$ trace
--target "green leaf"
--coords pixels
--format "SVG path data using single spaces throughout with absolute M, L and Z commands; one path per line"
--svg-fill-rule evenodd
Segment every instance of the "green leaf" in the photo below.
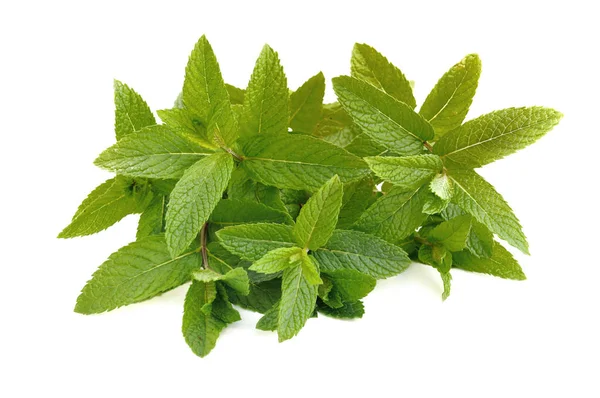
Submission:
M 354 302 L 368 295 L 374 288 L 376 284 L 376 279 L 364 273 L 351 269 L 339 269 L 334 271 L 328 271 L 327 275 L 333 282 L 333 287 L 332 291 L 338 292 L 343 302 Z
M 245 94 L 245 90 L 241 89 L 229 84 L 225 84 L 227 90 L 229 95 L 230 101 L 232 105 L 243 105 L 244 101 Z
M 362 214 L 368 206 L 372 204 L 376 199 L 375 192 L 376 188 L 372 178 L 368 177 L 361 180 L 353 181 L 344 184 L 343 191 L 342 206 L 340 210 L 336 227 L 338 229 L 346 229 L 351 227 Z
M 247 295 L 249 292 L 249 279 L 246 270 L 242 268 L 234 268 L 224 274 L 221 274 L 210 269 L 204 269 L 192 272 L 192 279 L 202 282 L 209 282 L 222 281 L 228 285 L 233 289 L 243 294 Z
M 243 147 L 245 158 L 242 165 L 254 179 L 264 184 L 284 188 L 315 191 L 336 174 L 345 182 L 361 178 L 369 173 L 367 166 L 364 161 L 341 148 L 310 136 L 282 134 L 277 136 L 260 135 L 246 141 Z
M 227 199 L 219 202 L 213 211 L 209 219 L 209 223 L 225 226 L 240 224 L 265 222 L 266 223 L 291 223 L 291 219 L 287 213 L 279 211 L 260 203 L 254 201 Z
M 348 302 L 344 303 L 342 307 L 338 308 L 332 308 L 326 305 L 321 304 L 318 308 L 319 311 L 327 316 L 340 319 L 350 319 L 361 318 L 364 314 L 364 307 L 361 301 L 357 301 L 355 302 Z
M 252 180 L 244 168 L 239 167 L 233 172 L 227 192 L 228 198 L 236 200 L 253 201 L 264 205 L 281 212 L 287 212 L 286 206 L 283 203 L 279 189 L 275 187 L 265 185 Z
M 234 119 L 230 104 L 229 95 L 221 74 L 219 65 L 213 50 L 205 36 L 201 36 L 191 54 L 187 65 L 183 89 L 183 100 L 185 107 L 198 117 L 203 126 L 207 127 L 208 138 L 220 145 L 231 145 L 237 137 L 237 129 L 234 125 Z
M 233 160 L 230 154 L 222 152 L 212 155 L 196 163 L 186 171 L 171 193 L 169 205 L 166 217 L 166 240 L 171 254 L 175 256 L 182 252 L 189 245 L 199 232 L 202 226 L 208 219 L 211 213 L 221 199 L 222 195 L 226 188 L 233 169 Z
M 94 162 L 98 167 L 124 175 L 138 177 L 161 178 L 180 178 L 186 169 L 199 160 L 208 156 L 213 153 L 187 137 L 174 132 L 164 125 L 159 125 L 145 128 L 140 131 L 127 135 L 114 145 L 102 152 Z
M 108 180 L 92 191 L 80 205 L 71 222 L 58 236 L 58 238 L 69 238 L 90 235 L 101 231 L 111 226 L 129 214 L 140 213 L 146 208 L 152 199 L 153 195 L 145 181 L 137 181 L 127 177 L 117 176 Z
M 326 183 L 316 192 L 312 196 L 300 212 L 293 230 L 294 235 L 299 246 L 312 250 L 315 250 L 326 244 L 332 233 L 335 228 L 342 203 L 343 191 L 343 186 L 338 176 L 336 175 Z
M 311 78 L 306 82 L 297 90 L 290 95 L 290 120 L 289 124 L 292 129 L 297 132 L 301 132 L 309 134 L 314 131 L 322 115 L 323 99 L 325 91 L 325 79 L 321 71 Z
M 257 261 L 272 250 L 285 247 L 292 247 L 296 245 L 292 233 L 292 227 L 280 224 L 273 224 L 259 223 L 257 224 L 250 224 L 227 227 L 218 231 L 217 236 L 222 245 L 230 252 L 248 261 Z
M 236 291 L 228 289 L 228 294 L 232 303 L 249 310 L 261 313 L 267 312 L 281 297 L 281 279 L 275 279 L 256 284 L 250 283 L 250 292 L 246 296 L 238 294 Z
M 446 134 L 443 138 L 438 141 L 434 147 L 434 153 L 440 155 L 444 160 L 448 160 L 466 167 L 479 167 L 504 157 L 535 142 L 558 124 L 562 117 L 561 113 L 549 108 L 539 107 L 530 107 L 528 108 L 510 108 L 493 112 L 479 117 Z
M 398 274 L 407 269 L 411 262 L 405 252 L 400 248 L 372 235 L 357 231 L 335 230 L 333 234 L 325 246 L 315 251 L 313 255 L 320 266 L 322 272 L 330 273 L 339 270 L 350 269 L 358 271 L 378 279 L 385 278 Z
M 433 193 L 438 197 L 443 200 L 450 200 L 452 196 L 453 192 L 452 181 L 446 173 L 442 173 L 435 176 L 430 183 L 430 188 Z
M 361 132 L 353 137 L 353 138 L 348 144 L 344 146 L 344 149 L 353 154 L 359 157 L 377 156 L 384 155 L 391 152 L 384 146 L 374 140 L 367 134 Z
M 315 262 L 313 257 L 309 255 L 306 251 L 302 251 L 301 254 L 300 262 L 302 269 L 303 274 L 307 281 L 311 284 L 315 285 L 319 285 L 323 283 L 323 281 L 320 277 L 320 272 L 318 264 Z
M 401 157 L 367 157 L 365 160 L 371 169 L 377 176 L 399 188 L 410 189 L 418 188 L 426 182 L 432 179 L 436 174 L 442 170 L 443 165 L 441 159 L 435 155 L 426 154 L 420 155 Z
M 428 239 L 433 242 L 438 242 L 440 243 L 449 250 L 453 252 L 463 250 L 466 246 L 471 227 L 471 216 L 467 215 L 462 215 L 441 223 L 431 230 L 428 235 Z
M 342 76 L 333 79 L 333 86 L 340 102 L 351 116 L 357 125 L 374 140 L 399 155 L 405 156 L 422 154 L 424 150 L 423 142 L 434 137 L 433 129 L 426 120 L 416 113 L 407 105 L 397 100 L 365 82 L 346 76 Z
M 507 279 L 521 280 L 525 280 L 526 277 L 517 261 L 514 258 L 502 245 L 496 243 L 493 247 L 493 251 L 491 257 L 487 258 L 480 258 L 467 251 L 458 252 L 453 254 L 454 263 L 454 267 L 473 272 L 484 273 Z
M 336 103 L 323 104 L 321 117 L 312 133 L 312 135 L 323 139 L 334 144 L 342 147 L 348 144 L 356 134 L 361 131 L 355 126 L 351 117 L 350 117 L 339 103 L 335 102 Z
M 353 77 L 367 82 L 414 109 L 416 106 L 416 101 L 413 95 L 411 84 L 400 70 L 388 61 L 387 58 L 368 45 L 356 43 L 353 49 L 351 61 L 351 73 Z
M 203 125 L 199 118 L 195 116 L 187 109 L 177 108 L 161 110 L 157 111 L 157 112 L 162 121 L 173 131 L 182 135 L 193 137 L 191 139 L 200 145 L 209 149 L 217 149 L 216 144 L 210 143 L 206 130 L 207 126 Z
M 520 223 L 509 206 L 498 192 L 486 181 L 474 171 L 457 169 L 448 171 L 454 186 L 454 194 L 451 202 L 456 204 L 466 212 L 474 217 L 502 239 L 506 241 L 528 255 L 528 244 L 525 236 L 522 231 Z
M 284 270 L 282 281 L 282 292 L 281 301 L 279 306 L 278 325 L 277 329 L 280 342 L 284 341 L 293 337 L 297 334 L 311 316 L 314 310 L 317 296 L 317 286 L 310 283 L 306 278 L 303 272 L 301 264 Z
M 451 283 L 452 277 L 450 273 L 451 272 L 441 272 L 440 270 L 440 275 L 442 279 L 444 289 L 442 295 L 442 299 L 445 300 L 449 297 L 451 290 Z
M 267 253 L 257 261 L 255 261 L 249 269 L 253 271 L 267 274 L 279 272 L 296 265 L 300 265 L 302 257 L 303 249 L 296 247 L 281 247 L 273 250 Z
M 460 126 L 465 118 L 471 104 L 477 88 L 481 70 L 481 62 L 477 54 L 469 54 L 442 76 L 428 96 L 422 106 L 419 112 L 433 126 L 436 133 L 436 139 L 438 139 L 448 132 Z
M 149 107 L 140 95 L 126 85 L 115 79 L 114 84 L 115 122 L 115 127 L 116 139 L 119 140 L 129 134 L 148 126 L 156 125 L 156 121 Z
M 265 331 L 273 331 L 277 330 L 278 324 L 279 306 L 280 302 L 276 302 L 270 309 L 264 313 L 263 317 L 260 318 L 256 325 L 257 329 Z
M 442 199 L 436 195 L 429 195 L 424 204 L 423 209 L 423 213 L 431 215 L 436 214 L 442 212 L 448 205 L 450 201 L 449 199 Z
M 441 273 L 448 273 L 452 266 L 453 262 L 453 258 L 452 253 L 439 243 L 435 243 L 433 244 L 424 244 L 419 248 L 418 257 L 419 260 L 424 263 L 432 266 L 437 269 Z
M 206 356 L 215 346 L 221 331 L 227 326 L 226 322 L 212 315 L 211 313 L 207 314 L 203 310 L 207 304 L 209 306 L 216 297 L 208 293 L 207 285 L 212 285 L 201 282 L 194 281 L 187 292 L 185 300 L 182 327 L 182 332 L 187 343 L 194 353 L 201 357 Z
M 142 213 L 139 221 L 136 235 L 136 239 L 140 239 L 147 236 L 161 234 L 164 229 L 165 218 L 167 203 L 167 197 L 164 195 L 156 195 Z
M 229 300 L 228 296 L 227 291 L 224 284 L 217 282 L 216 284 L 217 292 L 217 296 L 215 300 L 212 304 L 212 315 L 228 324 L 236 322 L 242 319 L 238 311 L 234 309 Z
M 245 94 L 244 105 L 241 122 L 243 136 L 282 134 L 288 132 L 289 98 L 289 92 L 287 86 L 287 80 L 277 54 L 271 47 L 265 44 L 257 61 Z
M 431 195 L 428 191 L 426 186 L 417 189 L 405 190 L 395 187 L 387 194 L 378 199 L 374 204 L 367 209 L 356 223 L 353 228 L 354 229 L 376 235 L 386 240 L 391 243 L 395 243 L 409 235 L 425 220 L 426 216 L 422 211 L 426 199 Z
M 467 249 L 473 254 L 478 257 L 491 257 L 494 245 L 495 244 L 493 234 L 487 227 L 476 220 L 472 219 L 471 222 L 471 228 L 467 240 Z M 468 214 L 457 205 L 450 203 L 441 214 L 444 219 L 448 220 L 461 215 Z
M 75 311 L 84 314 L 100 313 L 126 305 L 142 301 L 178 286 L 188 281 L 192 270 L 199 268 L 201 260 L 200 255 L 194 250 L 186 252 L 175 258 L 171 258 L 167 249 L 166 243 L 163 235 L 157 235 L 144 238 L 128 245 L 115 252 L 99 268 L 94 274 L 91 280 L 86 284 L 77 300 Z

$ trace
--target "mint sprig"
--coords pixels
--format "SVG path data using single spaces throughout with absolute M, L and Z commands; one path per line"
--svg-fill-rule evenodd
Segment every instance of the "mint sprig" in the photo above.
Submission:
M 516 215 L 498 192 L 474 170 L 536 142 L 560 121 L 561 113 L 544 107 L 507 108 L 465 121 L 482 71 L 478 55 L 469 54 L 442 76 L 418 111 L 410 80 L 384 56 L 366 44 L 356 44 L 352 52 L 350 75 L 333 78 L 333 87 L 340 103 L 323 104 L 326 80 L 320 72 L 291 92 L 278 56 L 268 45 L 263 48 L 245 90 L 226 84 L 210 42 L 203 36 L 193 49 L 186 68 L 183 89 L 173 108 L 158 111 L 159 124 L 141 96 L 122 82 L 115 81 L 115 134 L 118 141 L 99 155 L 94 163 L 116 175 L 98 186 L 80 205 L 69 225 L 58 235 L 61 239 L 93 234 L 104 230 L 130 214 L 141 214 L 135 241 L 115 252 L 94 274 L 77 299 L 75 311 L 84 314 L 101 313 L 153 297 L 191 281 L 184 305 L 182 332 L 193 353 L 205 357 L 215 346 L 221 330 L 241 317 L 233 305 L 264 314 L 256 328 L 278 333 L 280 342 L 292 338 L 317 314 L 343 319 L 360 318 L 366 312 L 361 300 L 375 288 L 376 280 L 398 275 L 415 260 L 434 267 L 442 277 L 444 300 L 449 296 L 454 268 L 517 280 L 526 279 L 522 268 L 500 240 L 528 254 L 528 244 Z

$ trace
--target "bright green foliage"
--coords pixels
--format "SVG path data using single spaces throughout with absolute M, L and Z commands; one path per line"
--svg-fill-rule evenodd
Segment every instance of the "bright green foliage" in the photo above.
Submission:
M 367 157 L 365 160 L 375 175 L 399 188 L 412 189 L 422 186 L 425 182 L 429 181 L 442 169 L 443 165 L 441 160 L 437 155 L 422 155 L 401 157 Z
M 243 136 L 282 134 L 287 133 L 289 109 L 289 92 L 287 86 L 287 80 L 277 54 L 271 47 L 265 44 L 257 61 L 245 94 L 244 103 L 244 109 L 242 115 L 241 132 Z
M 124 137 L 111 147 L 102 152 L 94 162 L 97 166 L 122 175 L 137 177 L 162 178 L 180 178 L 187 168 L 199 160 L 209 156 L 212 152 L 190 138 L 174 132 L 164 125 L 146 127 L 138 132 L 132 133 Z
M 412 108 L 416 108 L 416 102 L 412 92 L 412 88 L 410 83 L 399 69 L 390 63 L 384 56 L 368 45 L 356 43 L 352 52 L 351 65 L 352 77 L 365 81 L 369 83 Z
M 159 235 L 143 238 L 122 248 L 113 254 L 109 258 L 94 274 L 91 280 L 86 284 L 77 300 L 75 311 L 83 314 L 99 313 L 151 298 L 158 294 L 178 286 L 190 280 L 191 271 L 200 267 L 200 258 L 196 250 L 190 250 L 172 259 L 169 254 L 164 236 Z
M 62 238 L 69 238 L 97 233 L 111 226 L 129 214 L 140 213 L 146 208 L 152 199 L 152 193 L 148 184 L 144 182 L 140 183 L 128 177 L 118 176 L 106 181 L 89 194 L 87 198 L 80 205 L 71 222 L 57 237 Z
M 325 91 L 325 77 L 321 72 L 311 78 L 306 82 L 297 90 L 290 95 L 290 119 L 289 126 L 295 131 L 309 134 L 314 131 L 322 115 L 323 99 Z
M 315 191 L 327 181 L 337 174 L 342 182 L 358 179 L 367 175 L 369 171 L 365 161 L 336 146 L 310 136 L 282 134 L 277 136 L 269 136 L 263 135 L 255 137 L 245 142 L 243 149 L 245 159 L 242 164 L 252 177 L 263 184 L 270 185 L 280 188 Z
M 115 80 L 115 131 L 118 141 L 99 155 L 94 164 L 117 174 L 90 193 L 59 237 L 67 238 L 100 232 L 130 214 L 141 213 L 135 241 L 116 251 L 99 267 L 78 297 L 75 311 L 86 314 L 100 313 L 150 298 L 191 281 L 184 305 L 182 332 L 193 353 L 203 357 L 213 349 L 223 328 L 241 318 L 235 306 L 264 314 L 255 327 L 263 331 L 277 331 L 280 342 L 292 338 L 318 313 L 341 319 L 360 319 L 366 311 L 361 300 L 375 288 L 377 280 L 401 274 L 414 260 L 435 268 L 442 280 L 444 301 L 449 297 L 454 268 L 517 280 L 526 279 L 518 262 L 496 239 L 503 240 L 527 254 L 529 248 L 519 221 L 503 197 L 474 170 L 525 147 L 547 133 L 563 117 L 559 112 L 543 107 L 507 108 L 464 122 L 472 102 L 482 68 L 478 55 L 468 55 L 441 77 L 417 113 L 411 85 L 401 71 L 368 44 L 356 44 L 351 55 L 351 75 L 332 79 L 339 102 L 323 104 L 326 80 L 320 72 L 291 93 L 277 53 L 268 46 L 264 46 L 245 90 L 224 83 L 213 48 L 203 36 L 193 48 L 186 68 L 183 88 L 172 109 L 157 111 L 163 124 L 159 124 L 143 99 L 126 85 Z
M 552 109 L 540 107 L 531 107 L 529 108 L 510 108 L 493 112 L 479 117 L 466 123 L 462 126 L 445 135 L 434 147 L 434 152 L 444 158 L 465 167 L 479 167 L 504 157 L 535 142 L 553 128 L 562 119 L 562 114 Z
M 481 62 L 477 54 L 468 55 L 450 69 L 437 83 L 424 102 L 419 112 L 434 128 L 437 139 L 457 127 L 461 125 L 468 112 L 477 88 L 481 70 Z
M 149 107 L 140 95 L 126 85 L 115 79 L 114 84 L 115 121 L 115 129 L 116 139 L 119 140 L 129 134 L 140 130 L 145 127 L 155 125 L 156 121 Z
M 423 152 L 423 142 L 434 137 L 434 131 L 430 124 L 407 105 L 397 100 L 365 82 L 351 77 L 342 76 L 333 79 L 333 86 L 340 102 L 358 126 L 373 139 L 390 150 L 400 155 L 417 155 Z
M 298 245 L 311 250 L 315 250 L 323 246 L 330 238 L 335 228 L 342 203 L 343 191 L 343 187 L 338 176 L 336 175 L 319 189 L 308 201 L 301 211 L 296 221 L 293 232 Z
M 172 255 L 176 256 L 184 250 L 198 234 L 202 226 L 208 219 L 211 213 L 218 203 L 228 184 L 233 168 L 233 161 L 230 155 L 223 153 L 216 153 L 194 164 L 186 171 L 171 193 L 169 205 L 166 217 L 166 240 Z

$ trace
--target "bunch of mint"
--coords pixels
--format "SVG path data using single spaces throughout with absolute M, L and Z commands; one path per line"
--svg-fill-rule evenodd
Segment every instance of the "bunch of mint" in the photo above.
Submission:
M 380 53 L 365 44 L 357 44 L 352 52 L 351 75 L 332 79 L 339 102 L 324 105 L 325 80 L 321 72 L 291 93 L 276 51 L 264 46 L 245 91 L 225 83 L 209 42 L 202 36 L 189 57 L 182 93 L 172 109 L 158 111 L 160 125 L 140 95 L 124 84 L 115 81 L 115 129 L 117 142 L 98 156 L 94 164 L 116 173 L 87 196 L 59 238 L 94 235 L 130 214 L 141 213 L 135 241 L 113 253 L 81 291 L 74 311 L 84 314 L 100 313 L 150 298 L 191 281 L 184 305 L 182 333 L 195 354 L 205 356 L 214 348 L 221 329 L 241 318 L 234 305 L 264 314 L 256 328 L 277 331 L 280 342 L 295 336 L 310 318 L 321 314 L 342 319 L 359 318 L 365 313 L 361 299 L 374 289 L 377 279 L 398 275 L 416 260 L 438 269 L 444 284 L 443 299 L 450 295 L 451 269 L 456 268 L 519 280 L 525 277 L 520 265 L 494 236 L 526 253 L 529 247 L 516 216 L 500 194 L 474 170 L 535 142 L 559 122 L 561 113 L 543 107 L 511 108 L 493 112 L 463 123 L 477 88 L 481 65 L 478 55 L 468 55 L 441 77 L 417 113 L 410 81 Z

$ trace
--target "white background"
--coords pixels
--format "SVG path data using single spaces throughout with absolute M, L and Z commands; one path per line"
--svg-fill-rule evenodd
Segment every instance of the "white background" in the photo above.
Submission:
M 598 238 L 598 73 L 598 24 L 592 1 L 494 2 L 346 1 L 247 2 L 122 2 L 4 1 L 0 3 L 1 226 L 0 311 L 0 397 L 101 397 L 228 396 L 320 396 L 489 397 L 599 397 L 598 293 L 600 281 Z M 416 82 L 415 94 L 420 104 L 442 73 L 468 53 L 478 52 L 484 62 L 480 85 L 468 118 L 509 106 L 542 105 L 556 108 L 566 114 L 560 125 L 535 145 L 481 170 L 512 205 L 530 240 L 532 256 L 518 255 L 529 280 L 517 282 L 455 271 L 451 298 L 441 303 L 441 283 L 435 271 L 417 264 L 398 277 L 382 281 L 365 301 L 366 314 L 362 320 L 347 322 L 322 317 L 310 320 L 297 338 L 278 345 L 276 335 L 253 329 L 259 315 L 242 310 L 243 319 L 224 331 L 215 350 L 205 360 L 194 356 L 181 337 L 180 326 L 185 286 L 148 302 L 96 316 L 83 316 L 71 312 L 78 292 L 98 265 L 111 253 L 134 238 L 135 215 L 99 235 L 65 241 L 55 239 L 87 193 L 110 175 L 92 165 L 93 158 L 114 141 L 112 78 L 123 80 L 141 93 L 154 110 L 170 107 L 181 87 L 186 60 L 196 40 L 205 32 L 214 47 L 226 81 L 244 88 L 263 44 L 267 42 L 279 52 L 292 90 L 321 69 L 328 78 L 349 73 L 349 57 L 354 42 L 366 42 L 377 48 Z M 329 85 L 328 100 L 335 98 Z

